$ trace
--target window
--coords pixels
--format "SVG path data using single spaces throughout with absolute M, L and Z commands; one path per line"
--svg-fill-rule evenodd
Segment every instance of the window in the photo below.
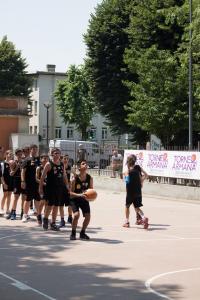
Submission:
M 73 139 L 73 128 L 69 128 L 71 127 L 67 128 L 67 139 Z
M 47 138 L 47 128 L 45 127 L 43 127 L 42 134 L 42 138 L 45 139 Z
M 60 139 L 61 137 L 61 127 L 56 127 L 55 130 L 55 137 L 56 139 Z
M 96 139 L 96 129 L 97 128 L 93 127 L 89 130 L 89 139 L 94 140 Z
M 107 138 L 107 128 L 102 128 L 102 140 L 106 140 Z
M 34 126 L 34 134 L 37 134 L 37 126 Z
M 32 128 L 32 126 L 30 126 L 29 129 L 29 133 L 32 134 L 33 133 Z
M 37 101 L 35 101 L 34 104 L 34 114 L 37 115 Z

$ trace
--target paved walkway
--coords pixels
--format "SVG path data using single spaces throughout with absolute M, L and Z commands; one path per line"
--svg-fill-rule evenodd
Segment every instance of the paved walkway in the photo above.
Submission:
M 30 300 L 34 299 L 81 300 L 101 299 L 148 300 L 166 299 L 200 300 L 200 288 L 199 284 L 200 272 L 200 230 L 199 205 L 195 204 L 164 200 L 145 196 L 143 201 L 145 214 L 150 218 L 150 226 L 148 230 L 144 230 L 141 226 L 134 225 L 136 217 L 132 209 L 131 218 L 131 227 L 127 229 L 122 227 L 124 219 L 124 205 L 125 193 L 106 190 L 98 188 L 98 198 L 95 202 L 91 203 L 92 219 L 88 230 L 91 240 L 87 242 L 78 240 L 74 241 L 69 241 L 70 228 L 69 224 L 58 233 L 49 231 L 45 232 L 38 226 L 33 218 L 29 223 L 23 224 L 20 220 L 12 221 L 0 218 L 0 300 Z

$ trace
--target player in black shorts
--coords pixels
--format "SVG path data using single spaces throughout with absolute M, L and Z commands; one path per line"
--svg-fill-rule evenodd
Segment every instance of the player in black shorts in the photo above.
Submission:
M 10 213 L 10 208 L 11 196 L 13 189 L 13 178 L 10 174 L 11 169 L 10 168 L 10 161 L 13 160 L 13 154 L 11 150 L 7 150 L 5 153 L 5 160 L 1 163 L 1 167 L 2 175 L 1 180 L 3 188 L 3 197 L 1 203 L 0 215 L 8 216 Z M 4 207 L 6 203 L 6 210 L 4 213 Z M 5 212 L 6 214 L 6 215 L 4 214 Z
M 21 202 L 21 212 L 20 217 L 22 220 L 23 216 L 23 213 L 24 205 L 26 198 L 26 189 L 23 189 L 22 187 Z M 23 162 L 28 159 L 28 158 L 30 155 L 30 147 L 28 146 L 24 146 L 22 149 L 23 154 L 22 159 L 23 157 Z M 30 208 L 34 207 L 33 206 L 32 202 L 30 205 Z M 23 166 L 23 163 L 22 164 Z
M 40 225 L 42 225 L 42 216 L 41 216 L 43 208 L 45 207 L 46 210 L 47 205 L 47 201 L 46 184 L 46 177 L 44 180 L 43 190 L 43 194 L 41 198 L 38 213 L 38 217 L 37 217 L 39 226 Z M 40 157 L 41 165 L 37 167 L 36 172 L 36 179 L 39 185 L 42 174 L 42 173 L 46 164 L 49 160 L 48 154 L 41 154 Z
M 70 189 L 71 166 L 69 162 L 69 156 L 67 155 L 65 155 L 61 157 L 61 161 L 63 162 L 65 169 L 66 173 L 69 186 Z M 61 218 L 60 227 L 64 227 L 65 226 L 64 213 L 64 207 L 60 206 L 60 214 Z M 72 224 L 72 211 L 71 206 L 68 206 L 68 217 L 67 222 L 71 224 Z
M 69 205 L 69 198 L 68 183 L 66 174 L 64 166 L 60 159 L 61 153 L 59 149 L 56 148 L 51 151 L 52 160 L 48 161 L 45 166 L 40 180 L 39 189 L 41 197 L 44 195 L 44 181 L 46 177 L 46 195 L 48 204 L 45 213 L 43 221 L 43 226 L 44 230 L 48 230 L 48 218 L 52 210 L 52 216 L 51 229 L 55 231 L 59 231 L 59 227 L 56 224 L 56 220 L 59 206 Z
M 21 177 L 22 159 L 22 150 L 20 149 L 16 149 L 15 152 L 15 158 L 14 160 L 10 162 L 10 166 L 11 170 L 10 174 L 13 178 L 13 186 L 14 200 L 12 205 L 12 209 L 10 215 L 8 215 L 7 219 L 16 220 L 16 209 L 18 200 L 22 192 L 21 187 Z
M 38 156 L 38 149 L 37 145 L 34 144 L 30 145 L 30 156 L 26 159 L 25 159 L 23 163 L 21 177 L 22 179 L 21 188 L 26 190 L 26 199 L 24 203 L 24 214 L 22 220 L 22 222 L 27 222 L 28 220 L 28 214 L 30 207 L 30 203 L 33 199 L 34 200 L 36 211 L 38 212 L 40 201 L 40 197 L 38 189 L 39 187 L 38 183 L 36 180 L 36 169 L 40 164 L 40 159 Z
M 135 210 L 137 214 L 139 214 L 143 222 L 144 228 L 147 229 L 148 227 L 148 218 L 145 217 L 143 212 L 140 207 L 143 206 L 142 201 L 142 193 L 141 189 L 142 187 L 140 173 L 137 168 L 134 168 L 137 159 L 135 155 L 132 155 L 128 156 L 127 161 L 128 173 L 126 177 L 126 208 L 125 212 L 126 216 L 126 221 L 124 225 L 122 226 L 126 227 L 130 227 L 129 222 L 130 206 L 133 204 Z
M 71 200 L 70 199 L 70 204 L 72 208 L 73 213 L 72 230 L 70 237 L 71 240 L 76 240 L 76 230 L 78 222 L 80 215 L 79 208 L 80 210 L 81 208 L 84 219 L 82 226 L 82 228 L 80 234 L 80 239 L 87 240 L 89 240 L 89 236 L 85 233 L 87 227 L 90 221 L 90 207 L 89 203 L 86 199 L 84 193 L 87 189 L 92 188 L 93 188 L 93 178 L 88 174 L 87 173 L 87 162 L 85 160 L 78 162 L 78 167 L 80 172 L 77 176 L 76 174 L 73 180 L 72 180 L 70 196 Z

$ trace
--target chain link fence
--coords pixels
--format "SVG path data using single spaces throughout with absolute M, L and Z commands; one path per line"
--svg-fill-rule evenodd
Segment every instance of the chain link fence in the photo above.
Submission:
M 58 147 L 61 151 L 62 155 L 69 154 L 69 159 L 71 166 L 76 166 L 78 161 L 83 159 L 87 160 L 89 168 L 88 172 L 92 175 L 96 176 L 100 176 L 113 177 L 112 163 L 111 158 L 115 149 L 123 158 L 125 149 L 131 149 L 144 150 L 144 147 L 139 145 L 131 146 L 126 144 L 121 146 L 117 141 L 106 141 L 99 144 L 90 141 L 86 142 L 80 141 L 66 141 L 62 143 L 58 143 L 54 141 L 54 144 L 49 149 L 45 146 L 40 147 L 40 152 L 50 152 L 53 146 Z M 200 186 L 200 180 L 195 180 L 176 178 L 171 178 L 159 176 L 149 176 L 148 180 L 153 183 L 157 183 L 177 185 L 193 186 L 198 187 Z M 166 146 L 161 150 L 176 151 L 189 151 L 188 147 L 178 146 Z M 116 177 L 120 178 L 122 173 L 120 170 L 115 172 Z M 197 152 L 199 147 L 192 150 Z

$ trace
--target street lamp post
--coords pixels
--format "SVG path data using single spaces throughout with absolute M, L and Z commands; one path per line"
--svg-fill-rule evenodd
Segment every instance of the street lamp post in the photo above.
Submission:
M 192 21 L 192 0 L 189 0 L 189 21 L 190 25 L 189 32 L 189 146 L 189 150 L 192 150 L 193 146 L 193 94 L 192 89 L 193 85 L 192 70 L 192 27 L 191 29 Z
M 48 102 L 46 102 L 45 101 L 44 106 L 46 109 L 46 129 L 47 127 L 46 132 L 46 142 L 48 148 L 49 140 L 49 108 L 50 108 L 52 104 Z

